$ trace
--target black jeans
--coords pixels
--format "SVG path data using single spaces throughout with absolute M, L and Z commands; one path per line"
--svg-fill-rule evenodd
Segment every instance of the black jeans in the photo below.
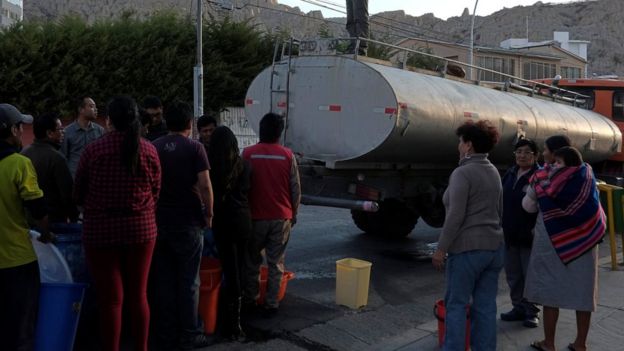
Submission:
M 199 288 L 200 284 L 199 273 L 203 243 L 203 237 L 201 228 L 194 226 L 159 226 L 155 250 L 153 255 L 149 281 L 149 301 L 152 314 L 151 323 L 150 339 L 163 349 L 183 343 L 187 343 L 203 331 L 198 318 Z
M 0 269 L 0 341 L 2 348 L 6 350 L 25 351 L 34 349 L 35 330 L 39 304 L 40 277 L 38 263 L 39 262 L 35 261 L 27 264 L 9 268 Z

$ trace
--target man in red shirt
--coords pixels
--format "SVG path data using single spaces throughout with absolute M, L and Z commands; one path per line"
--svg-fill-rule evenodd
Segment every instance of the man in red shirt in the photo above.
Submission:
M 244 303 L 248 306 L 254 304 L 259 293 L 259 270 L 262 263 L 261 252 L 264 248 L 268 267 L 267 291 L 265 301 L 265 311 L 268 316 L 274 315 L 277 311 L 279 303 L 277 298 L 284 270 L 284 256 L 292 225 L 296 223 L 296 216 L 300 200 L 300 184 L 296 160 L 291 150 L 278 144 L 281 135 L 284 129 L 284 121 L 282 117 L 273 113 L 267 113 L 260 122 L 260 142 L 243 150 L 243 158 L 251 164 L 251 188 L 249 196 L 253 226 L 246 263 L 246 279 L 244 293 Z

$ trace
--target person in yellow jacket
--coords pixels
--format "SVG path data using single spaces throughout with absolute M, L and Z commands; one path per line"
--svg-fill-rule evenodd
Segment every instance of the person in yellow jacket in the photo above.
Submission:
M 46 207 L 43 198 L 43 192 L 38 186 L 36 173 L 30 159 L 18 153 L 22 146 L 22 123 L 32 123 L 32 116 L 21 114 L 14 106 L 7 104 L 0 104 L 0 312 L 0 339 L 4 350 L 32 350 L 34 346 L 35 326 L 38 309 L 40 279 L 37 258 L 30 240 L 25 208 L 36 221 L 41 234 L 40 241 L 47 242 L 52 241 L 52 235 L 48 230 Z

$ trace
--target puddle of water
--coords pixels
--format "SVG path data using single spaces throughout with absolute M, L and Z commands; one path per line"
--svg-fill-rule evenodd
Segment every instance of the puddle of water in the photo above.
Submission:
M 393 250 L 386 250 L 381 252 L 382 255 L 399 260 L 406 261 L 430 261 L 432 256 L 436 250 L 438 245 L 438 242 L 430 243 L 424 243 L 424 242 L 416 245 L 414 249 L 406 250 L 401 249 Z

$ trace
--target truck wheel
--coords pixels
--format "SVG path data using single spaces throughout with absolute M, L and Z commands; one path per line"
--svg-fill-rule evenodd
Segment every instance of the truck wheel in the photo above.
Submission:
M 436 206 L 430 207 L 426 209 L 421 209 L 420 214 L 425 223 L 434 228 L 440 228 L 443 226 L 445 219 L 445 211 L 444 206 L 440 204 L 442 206 Z
M 380 235 L 391 238 L 402 238 L 410 234 L 417 222 L 418 216 L 415 212 L 411 210 L 402 202 L 393 199 L 389 199 L 380 203 L 380 208 L 378 212 L 367 212 L 355 210 L 351 211 L 353 220 L 357 227 L 366 233 Z

